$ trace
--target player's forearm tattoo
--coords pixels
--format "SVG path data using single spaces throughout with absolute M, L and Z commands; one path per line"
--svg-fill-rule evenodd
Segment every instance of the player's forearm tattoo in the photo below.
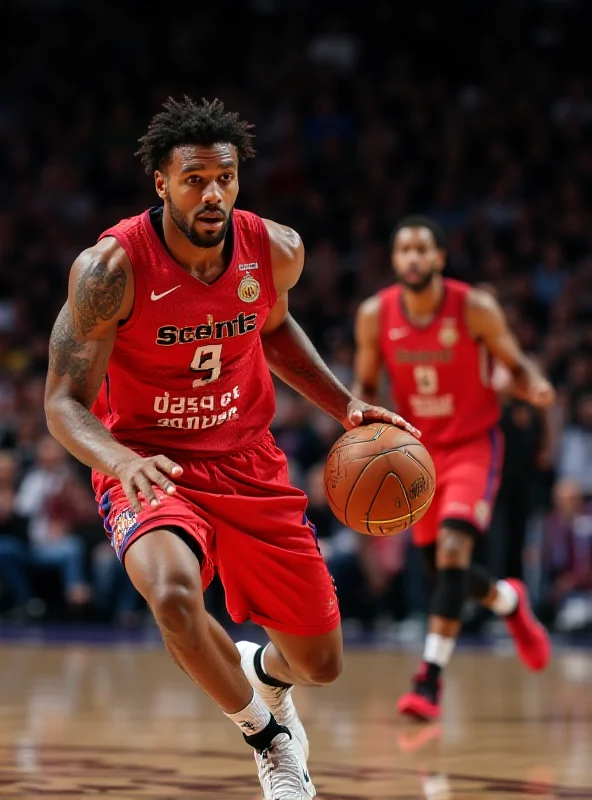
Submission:
M 58 377 L 68 376 L 77 391 L 94 396 L 100 387 L 107 364 L 92 364 L 86 353 L 86 346 L 77 340 L 67 305 L 60 312 L 54 325 L 50 341 L 49 356 L 49 371 L 54 373 Z
M 50 341 L 49 358 L 49 370 L 59 377 L 69 376 L 76 389 L 85 389 L 90 360 L 84 356 L 84 345 L 76 341 L 73 327 L 67 307 L 63 307 L 54 325 Z
M 278 328 L 262 337 L 266 359 L 272 371 L 286 383 L 335 418 L 340 420 L 345 416 L 348 403 L 353 397 L 326 365 L 308 337 L 289 314 L 284 323 Z
M 106 321 L 112 319 L 121 306 L 125 293 L 127 278 L 125 270 L 119 266 L 114 268 L 97 258 L 81 275 L 75 292 L 74 303 L 76 314 L 76 333 L 80 336 L 84 336 L 91 331 L 98 321 Z
M 300 360 L 287 358 L 284 365 L 287 371 L 296 378 L 303 379 L 309 382 L 316 382 L 319 378 L 318 370 L 313 367 L 310 362 L 304 362 Z

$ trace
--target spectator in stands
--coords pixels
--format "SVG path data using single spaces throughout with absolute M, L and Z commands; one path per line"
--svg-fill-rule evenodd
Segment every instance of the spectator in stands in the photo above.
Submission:
M 554 489 L 554 500 L 553 509 L 545 522 L 542 559 L 548 584 L 546 595 L 558 627 L 563 630 L 572 630 L 592 625 L 592 504 L 584 498 L 581 487 L 577 480 L 566 478 L 557 483 Z
M 560 444 L 560 452 L 558 468 L 558 477 L 562 480 L 574 480 L 578 482 L 583 492 L 587 497 L 592 498 L 592 389 L 579 396 L 576 402 L 574 422 L 564 432 Z
M 61 575 L 66 601 L 71 606 L 86 605 L 90 600 L 90 590 L 85 574 L 85 557 L 83 541 L 77 534 L 75 525 L 80 518 L 80 503 L 78 491 L 78 478 L 74 475 L 71 462 L 65 449 L 50 435 L 45 435 L 37 445 L 35 466 L 25 477 L 19 489 L 15 504 L 16 512 L 28 520 L 29 564 L 39 569 L 58 569 Z
M 0 485 L 0 596 L 11 610 L 10 619 L 24 621 L 36 616 L 42 607 L 33 598 L 28 577 L 28 520 L 15 512 L 15 490 L 9 485 Z

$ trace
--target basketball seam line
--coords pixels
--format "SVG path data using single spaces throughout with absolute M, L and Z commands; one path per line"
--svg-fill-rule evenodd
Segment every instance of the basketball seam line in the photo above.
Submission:
M 418 508 L 414 511 L 410 510 L 409 514 L 403 515 L 402 516 L 386 520 L 379 520 L 373 521 L 373 524 L 383 524 L 401 521 L 406 518 L 404 517 L 410 516 L 412 517 L 424 509 L 426 505 L 430 504 L 432 497 L 430 499 L 426 501 Z
M 435 474 L 435 469 L 434 472 L 434 477 L 432 477 L 426 467 L 416 458 L 412 454 L 405 451 L 405 453 L 426 475 L 433 486 L 435 492 L 436 485 Z
M 374 456 L 361 471 L 358 475 L 346 502 L 344 510 L 344 515 L 346 524 L 349 528 L 348 515 L 347 511 L 353 490 L 365 472 L 376 458 L 386 455 L 384 452 L 382 452 L 374 455 Z M 376 492 L 369 506 L 371 508 L 381 490 L 383 484 L 389 474 L 393 474 L 399 482 L 403 494 L 407 503 L 409 510 L 409 514 L 412 515 L 411 505 L 410 505 L 406 490 L 399 477 L 392 469 L 383 479 L 378 487 Z M 365 522 L 368 533 L 372 535 L 368 520 L 360 520 L 361 522 Z M 397 450 L 400 448 L 396 448 L 393 450 Z
M 412 516 L 412 511 L 405 487 L 402 482 L 398 474 L 393 471 L 385 475 L 369 508 L 371 508 L 384 483 L 391 474 L 396 478 L 399 483 L 403 496 L 404 497 L 408 507 L 408 514 L 403 516 Z M 369 533 L 372 533 L 369 526 L 369 522 L 366 520 L 366 524 Z M 398 521 L 404 517 L 398 517 L 390 521 Z M 373 520 L 373 524 L 384 524 L 382 521 L 374 522 Z M 387 458 L 387 462 L 392 469 L 390 463 Z M 385 534 L 381 532 L 383 537 Z M 388 520 L 384 522 L 389 522 Z
M 384 430 L 385 428 L 390 427 L 385 423 L 380 423 L 381 427 L 379 429 L 372 438 L 368 440 L 364 440 L 360 441 L 354 440 L 348 442 L 344 442 L 338 447 L 334 446 L 330 451 L 327 457 L 328 460 L 334 453 L 347 447 L 358 444 L 367 443 L 373 442 L 377 440 Z
M 373 462 L 376 458 L 383 454 L 381 453 L 379 454 L 375 454 L 373 458 L 368 462 L 358 475 L 352 488 L 348 496 L 345 506 L 344 511 L 344 515 L 346 524 L 350 528 L 348 521 L 348 515 L 347 511 L 351 497 L 351 495 L 356 485 L 366 470 Z M 367 528 L 368 526 L 367 522 L 366 524 Z M 370 533 L 369 527 L 368 532 Z M 376 498 L 376 494 L 374 498 Z

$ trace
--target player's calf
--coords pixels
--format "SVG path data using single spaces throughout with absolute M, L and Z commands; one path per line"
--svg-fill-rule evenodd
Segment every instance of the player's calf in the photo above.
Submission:
M 308 685 L 317 686 L 330 684 L 336 681 L 343 671 L 343 652 L 329 651 L 322 651 L 303 662 L 297 662 L 291 665 L 291 668 L 294 673 L 297 685 Z
M 468 594 L 469 577 L 466 569 L 455 567 L 437 570 L 436 583 L 432 598 L 428 634 L 425 645 L 422 664 L 414 679 L 412 691 L 402 696 L 397 705 L 399 712 L 425 720 L 431 720 L 440 718 L 441 673 L 451 658 L 460 626 L 460 622 L 463 606 Z
M 505 580 L 495 580 L 486 569 L 479 565 L 471 565 L 469 579 L 469 588 L 470 596 L 476 601 L 486 607 L 499 616 L 505 617 L 514 613 L 518 605 L 518 595 L 511 583 Z
M 275 631 L 272 635 L 273 643 L 269 645 L 265 653 L 265 668 L 268 675 L 285 684 L 316 686 L 333 683 L 340 675 L 343 669 L 343 649 L 341 631 L 339 626 L 331 632 L 316 636 L 298 636 Z
M 467 569 L 472 549 L 472 540 L 464 531 L 442 528 L 436 548 L 426 548 L 424 554 L 428 567 L 433 560 L 435 584 L 430 606 L 429 631 L 425 645 L 422 664 L 413 681 L 413 689 L 401 697 L 398 703 L 398 712 L 426 720 L 438 719 L 440 715 L 441 673 L 450 660 L 461 625 L 462 610 L 469 593 L 469 574 Z

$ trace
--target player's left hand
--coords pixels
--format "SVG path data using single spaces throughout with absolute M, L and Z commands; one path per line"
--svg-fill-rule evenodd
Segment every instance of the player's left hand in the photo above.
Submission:
M 418 439 L 421 437 L 421 432 L 400 416 L 382 407 L 373 406 L 366 403 L 361 400 L 354 398 L 349 402 L 347 412 L 347 417 L 343 424 L 348 430 L 354 427 L 375 422 L 382 422 L 394 425 L 405 430 Z
M 555 402 L 556 398 L 556 394 L 552 385 L 547 379 L 542 376 L 538 376 L 530 379 L 526 391 L 526 395 L 525 399 L 532 405 L 537 408 L 545 409 L 551 407 Z

